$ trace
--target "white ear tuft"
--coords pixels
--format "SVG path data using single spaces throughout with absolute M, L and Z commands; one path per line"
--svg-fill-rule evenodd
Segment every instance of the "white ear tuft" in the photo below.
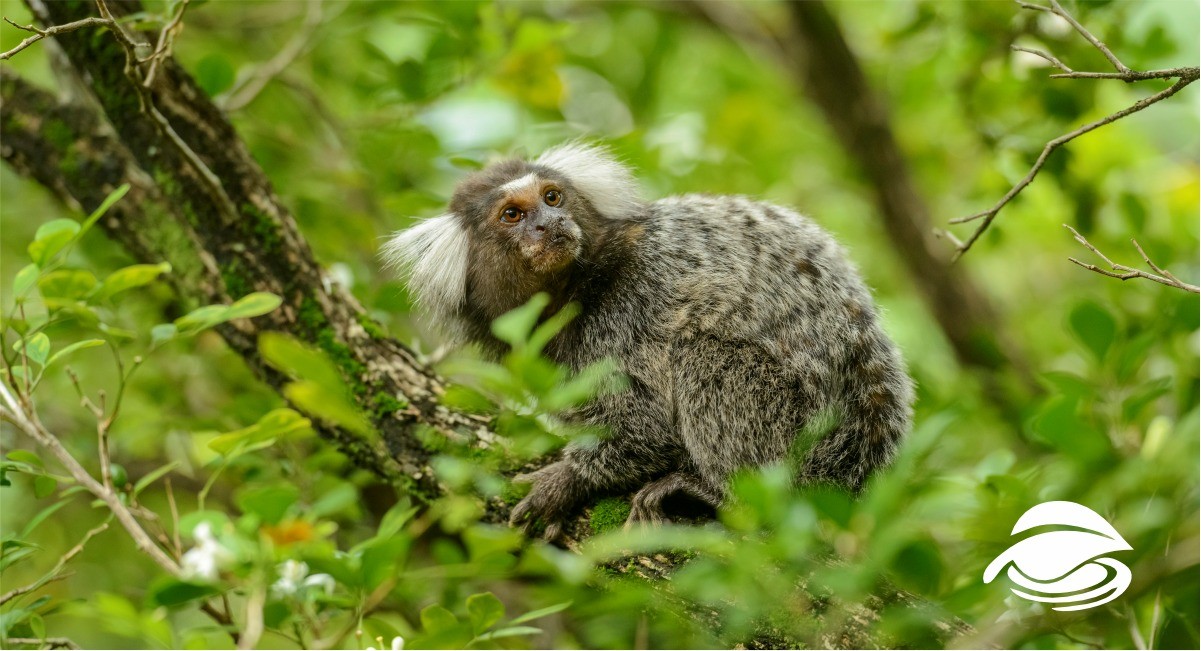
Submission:
M 450 317 L 465 301 L 468 254 L 468 233 L 454 214 L 446 214 L 423 220 L 405 230 L 397 232 L 382 248 L 381 255 L 387 268 L 398 271 L 400 276 L 406 279 L 410 290 L 418 305 L 439 317 Z
M 627 167 L 620 163 L 605 147 L 588 145 L 577 142 L 570 142 L 546 151 L 535 160 L 534 164 L 551 168 L 567 177 L 576 188 L 583 194 L 602 216 L 612 219 L 626 219 L 635 215 L 642 206 L 636 182 Z

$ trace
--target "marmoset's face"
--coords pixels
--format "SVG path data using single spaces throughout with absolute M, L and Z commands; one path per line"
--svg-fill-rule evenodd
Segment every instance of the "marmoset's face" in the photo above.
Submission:
M 519 261 L 526 271 L 538 275 L 550 274 L 562 270 L 580 255 L 583 246 L 584 234 L 573 215 L 573 208 L 581 209 L 584 199 L 574 195 L 574 190 L 566 179 L 548 169 L 524 164 L 503 164 L 484 172 L 484 177 L 465 184 L 453 203 L 468 204 L 468 210 L 455 212 L 464 215 L 478 253 L 489 255 L 501 254 L 513 261 Z M 466 198 L 476 192 L 472 200 Z
M 534 272 L 546 273 L 560 270 L 576 258 L 581 247 L 581 230 L 573 219 L 568 207 L 571 202 L 563 183 L 541 176 L 535 171 L 500 186 L 498 196 L 484 217 L 492 221 L 490 226 L 510 241 Z

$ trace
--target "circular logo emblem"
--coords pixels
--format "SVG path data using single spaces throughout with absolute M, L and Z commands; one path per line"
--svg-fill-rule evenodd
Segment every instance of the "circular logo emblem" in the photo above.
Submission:
M 1032 601 L 1054 604 L 1053 609 L 1059 611 L 1083 610 L 1108 603 L 1124 593 L 1131 581 L 1131 572 L 1125 564 L 1106 556 L 1115 552 L 1133 549 L 1106 520 L 1086 506 L 1068 501 L 1053 501 L 1034 506 L 1023 514 L 1014 526 L 1011 534 L 1041 530 L 1016 542 L 988 565 L 983 577 L 985 583 L 991 583 L 1004 569 L 1015 586 L 1010 589 L 1016 596 Z

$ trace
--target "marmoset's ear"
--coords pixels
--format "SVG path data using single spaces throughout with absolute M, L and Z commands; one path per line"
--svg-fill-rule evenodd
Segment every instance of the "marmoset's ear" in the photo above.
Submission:
M 552 169 L 567 178 L 603 217 L 614 219 L 626 219 L 635 215 L 643 204 L 638 195 L 638 186 L 629 169 L 615 158 L 607 148 L 588 145 L 578 142 L 572 142 L 549 149 L 535 160 L 534 164 Z
M 406 282 L 419 307 L 439 316 L 451 316 L 464 304 L 469 246 L 468 233 L 455 214 L 446 214 L 423 220 L 407 229 L 397 232 L 382 248 L 381 255 L 386 267 L 395 271 Z

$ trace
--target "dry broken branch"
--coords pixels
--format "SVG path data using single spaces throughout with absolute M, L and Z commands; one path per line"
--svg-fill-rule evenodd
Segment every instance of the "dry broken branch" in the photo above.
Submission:
M 1140 100 L 1128 107 L 1055 138 L 1047 143 L 1031 168 L 998 202 L 988 209 L 971 215 L 950 220 L 950 224 L 960 224 L 979 220 L 983 220 L 965 240 L 955 242 L 954 262 L 967 252 L 991 225 L 1001 210 L 1029 185 L 1041 171 L 1051 153 L 1071 140 L 1144 109 L 1174 95 L 1201 77 L 1201 68 L 1196 66 L 1146 71 L 1132 70 L 1120 61 L 1107 46 L 1084 27 L 1055 0 L 1050 0 L 1050 6 L 1017 1 L 1022 8 L 1050 13 L 1064 19 L 1084 38 L 1109 60 L 1117 72 L 1076 72 L 1051 54 L 1038 50 L 1017 46 L 1011 49 L 1040 57 L 1062 72 L 1049 76 L 1056 79 L 1118 79 L 1128 83 L 1156 79 L 1177 79 L 1175 83 L 1160 92 Z

